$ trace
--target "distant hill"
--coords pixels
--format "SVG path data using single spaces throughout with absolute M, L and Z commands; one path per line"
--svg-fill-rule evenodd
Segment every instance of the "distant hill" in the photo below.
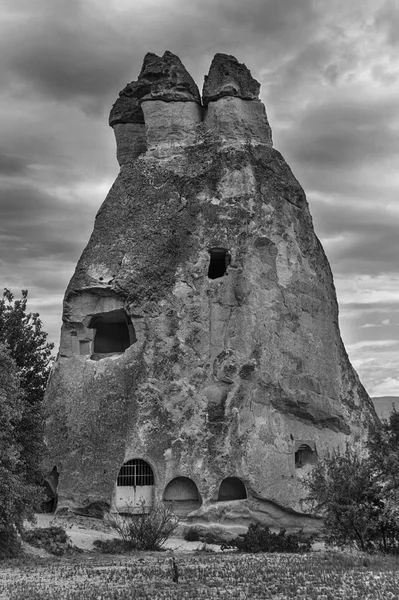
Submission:
M 391 413 L 394 406 L 399 413 L 399 396 L 384 396 L 382 397 L 373 397 L 371 398 L 374 404 L 377 413 L 380 418 L 388 418 L 390 413 Z

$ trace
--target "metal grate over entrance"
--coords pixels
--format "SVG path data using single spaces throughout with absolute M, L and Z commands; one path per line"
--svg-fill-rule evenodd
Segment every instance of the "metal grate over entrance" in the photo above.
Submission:
M 144 486 L 154 486 L 154 475 L 151 466 L 142 459 L 133 459 L 126 462 L 121 468 L 118 475 L 117 482 L 117 487 L 123 487 L 127 486 L 131 487 Z

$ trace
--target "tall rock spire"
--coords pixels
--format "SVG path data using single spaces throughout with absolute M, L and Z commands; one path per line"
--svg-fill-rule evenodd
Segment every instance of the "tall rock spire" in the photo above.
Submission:
M 350 363 L 339 334 L 337 301 L 331 271 L 322 247 L 314 232 L 306 195 L 283 158 L 272 146 L 271 132 L 259 93 L 259 84 L 234 57 L 216 54 L 204 86 L 203 106 L 193 81 L 178 58 L 167 51 L 162 58 L 148 53 L 137 81 L 125 86 L 111 112 L 110 123 L 115 131 L 120 172 L 96 218 L 94 229 L 65 294 L 60 350 L 47 390 L 49 465 L 59 469 L 59 506 L 82 512 L 141 505 L 138 500 L 171 502 L 178 514 L 192 520 L 247 523 L 252 520 L 288 527 L 317 528 L 319 521 L 304 512 L 302 478 L 328 449 L 357 440 L 376 419 L 372 404 Z

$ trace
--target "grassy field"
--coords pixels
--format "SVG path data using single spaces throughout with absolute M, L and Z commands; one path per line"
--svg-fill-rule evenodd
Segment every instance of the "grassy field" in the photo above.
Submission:
M 332 599 L 359 600 L 376 599 L 387 600 L 399 598 L 399 560 L 376 557 L 354 557 L 342 554 L 324 553 L 312 553 L 304 555 L 274 554 L 214 554 L 210 553 L 184 554 L 175 554 L 178 573 L 178 583 L 173 581 L 173 564 L 170 552 L 157 553 L 136 553 L 129 556 L 107 556 L 84 554 L 71 559 L 33 559 L 26 562 L 18 561 L 9 561 L 0 566 L 0 598 L 10 600 L 121 600 L 133 599 L 170 600 L 178 599 L 203 600 L 216 598 L 252 600 L 273 598 L 278 599 L 328 600 Z

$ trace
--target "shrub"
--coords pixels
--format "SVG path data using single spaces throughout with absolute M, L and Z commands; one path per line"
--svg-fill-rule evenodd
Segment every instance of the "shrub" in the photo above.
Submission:
M 8 558 L 15 558 L 21 554 L 21 544 L 15 528 L 10 528 L 7 530 L 0 530 L 0 560 Z
M 387 497 L 388 488 L 363 448 L 356 449 L 348 445 L 342 454 L 337 449 L 331 452 L 315 466 L 305 482 L 309 493 L 309 501 L 313 509 L 324 516 L 324 525 L 327 536 L 326 540 L 329 545 L 343 547 L 353 545 L 361 550 L 370 552 L 380 550 L 397 554 L 399 550 L 399 528 L 388 508 Z
M 72 550 L 77 551 L 81 550 L 73 546 L 66 533 L 62 527 L 49 527 L 47 528 L 38 528 L 25 531 L 23 535 L 24 541 L 33 546 L 41 548 L 54 555 L 61 556 Z
M 188 527 L 184 532 L 183 538 L 187 541 L 199 541 L 200 539 L 200 532 L 198 528 L 194 526 L 190 527 Z
M 178 519 L 173 513 L 171 509 L 163 504 L 155 503 L 147 509 L 144 502 L 140 506 L 141 513 L 128 515 L 114 514 L 109 515 L 107 519 L 109 524 L 119 535 L 126 544 L 126 549 L 143 550 L 160 550 L 165 541 L 171 536 L 178 526 Z
M 232 536 L 227 534 L 227 539 L 226 536 L 226 532 L 221 531 L 217 528 L 212 528 L 200 535 L 200 540 L 207 544 L 211 544 L 215 545 L 217 544 L 221 545 L 227 542 L 227 540 L 231 540 Z
M 21 452 L 22 448 L 18 436 L 18 426 L 21 422 L 23 411 L 23 396 L 15 363 L 12 358 L 8 349 L 0 342 L 0 520 L 1 554 L 2 558 L 15 556 L 18 546 L 16 542 L 17 531 L 21 533 L 24 520 L 34 521 L 34 511 L 40 504 L 41 497 L 37 487 L 27 482 L 25 463 L 25 458 Z
M 274 533 L 267 527 L 258 523 L 251 523 L 245 535 L 237 537 L 227 544 L 222 544 L 222 549 L 236 548 L 242 552 L 249 552 L 254 553 L 265 552 L 272 553 L 276 552 L 287 553 L 294 553 L 310 551 L 312 542 L 311 538 L 302 541 L 299 536 L 295 534 L 287 534 L 285 530 L 281 529 L 279 533 Z

